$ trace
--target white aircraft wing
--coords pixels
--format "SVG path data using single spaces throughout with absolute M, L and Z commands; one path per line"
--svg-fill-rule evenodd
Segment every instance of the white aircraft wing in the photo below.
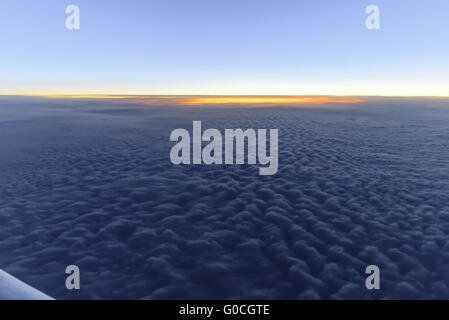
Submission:
M 53 300 L 52 298 L 36 289 L 28 285 L 12 276 L 0 269 L 0 300 Z

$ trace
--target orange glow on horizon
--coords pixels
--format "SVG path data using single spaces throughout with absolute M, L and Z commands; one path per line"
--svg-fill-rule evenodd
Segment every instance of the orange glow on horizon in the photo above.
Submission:
M 340 98 L 334 97 L 197 97 L 184 100 L 184 105 L 205 105 L 210 104 L 214 105 L 219 104 L 240 104 L 247 105 L 245 104 L 256 105 L 287 105 L 310 104 L 340 103 L 358 103 L 366 101 L 361 99 Z
M 320 96 L 177 96 L 175 95 L 155 96 L 115 95 L 88 95 L 48 95 L 43 97 L 61 99 L 110 99 L 119 103 L 143 105 L 144 106 L 203 106 L 212 105 L 252 106 L 256 107 L 263 106 L 287 106 L 310 105 L 335 104 L 349 104 L 365 102 L 368 100 L 354 97 Z
M 168 105 L 181 106 L 206 106 L 221 105 L 244 106 L 252 106 L 256 107 L 265 106 L 267 107 L 272 106 L 320 105 L 330 103 L 335 103 L 346 104 L 366 102 L 367 100 L 357 98 L 341 97 L 310 97 L 288 96 L 204 96 L 165 96 L 161 97 L 133 97 L 124 101 L 125 103 L 129 103 L 150 106 L 164 106 Z

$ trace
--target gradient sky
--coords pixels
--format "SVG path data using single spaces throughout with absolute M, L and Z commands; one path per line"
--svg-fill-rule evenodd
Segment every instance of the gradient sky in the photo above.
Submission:
M 432 95 L 449 96 L 449 0 L 306 0 L 115 0 L 1 0 L 0 8 L 0 94 L 183 94 L 362 95 Z M 79 5 L 81 13 L 81 30 L 71 32 L 65 28 L 65 7 L 71 4 Z M 381 15 L 381 30 L 365 29 L 365 7 L 371 4 L 379 5 Z

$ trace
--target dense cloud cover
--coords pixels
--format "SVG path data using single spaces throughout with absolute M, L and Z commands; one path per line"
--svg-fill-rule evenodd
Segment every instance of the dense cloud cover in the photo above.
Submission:
M 345 108 L 281 108 L 247 109 L 120 106 L 100 101 L 74 101 L 1 98 L 0 106 L 0 268 L 56 298 L 126 298 L 166 299 L 229 298 L 312 299 L 449 298 L 449 133 L 449 110 L 447 101 L 375 101 Z M 279 128 L 279 172 L 273 176 L 258 176 L 258 165 L 176 166 L 169 162 L 170 132 L 177 127 L 191 130 L 192 120 L 202 120 L 203 128 Z M 76 264 L 81 268 L 81 291 L 65 290 L 65 266 Z M 377 264 L 381 271 L 381 291 L 365 290 L 365 266 Z

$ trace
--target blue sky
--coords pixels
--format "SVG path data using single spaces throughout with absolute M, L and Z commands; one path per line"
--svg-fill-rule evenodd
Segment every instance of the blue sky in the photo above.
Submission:
M 340 0 L 256 0 L 130 0 L 126 1 L 84 0 L 2 0 L 0 4 L 0 94 L 213 94 L 358 95 L 449 95 L 449 1 L 445 0 Z M 65 7 L 71 4 L 79 5 L 81 13 L 81 29 L 74 31 L 65 28 Z M 366 30 L 365 25 L 365 8 L 372 3 L 380 7 L 381 30 Z

